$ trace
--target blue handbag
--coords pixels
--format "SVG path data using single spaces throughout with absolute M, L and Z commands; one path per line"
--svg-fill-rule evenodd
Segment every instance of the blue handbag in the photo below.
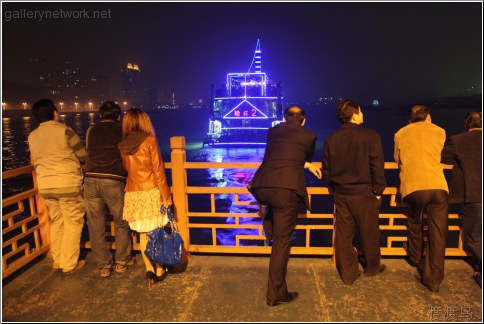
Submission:
M 177 228 L 173 215 L 173 204 L 167 209 L 162 205 L 159 211 L 163 214 L 167 214 L 169 221 L 169 225 L 159 228 L 147 233 L 148 241 L 144 254 L 153 262 L 159 263 L 165 266 L 174 266 L 180 264 L 182 259 L 183 246 L 184 242 Z

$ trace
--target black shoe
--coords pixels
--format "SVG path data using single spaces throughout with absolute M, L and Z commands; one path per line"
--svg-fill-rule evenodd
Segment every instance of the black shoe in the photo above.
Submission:
M 365 272 L 365 276 L 369 277 L 374 276 L 381 273 L 385 271 L 386 267 L 386 265 L 385 264 L 381 264 L 377 272 L 375 273 L 371 273 L 369 274 Z
M 343 283 L 349 286 L 351 285 L 361 276 L 362 272 L 361 270 L 358 270 L 357 277 L 352 281 L 351 282 L 347 282 L 343 281 Z
M 179 264 L 175 266 L 165 266 L 165 269 L 167 273 L 172 274 L 177 274 L 185 272 L 189 263 L 188 260 L 181 260 L 183 261 Z
M 439 287 L 432 287 L 428 285 L 422 281 L 422 284 L 431 292 L 435 293 L 439 292 Z
M 157 281 L 163 281 L 166 277 L 168 274 L 168 272 L 166 271 L 164 272 L 159 276 L 156 277 Z
M 476 272 L 473 274 L 473 278 L 477 283 L 482 290 L 482 276 L 480 272 Z
M 158 279 L 154 272 L 151 271 L 147 271 L 146 273 L 146 277 L 148 281 L 148 284 L 150 290 L 155 284 L 158 280 Z
M 421 277 L 419 273 L 417 272 L 414 274 L 414 278 L 427 288 L 429 291 L 434 292 L 434 293 L 439 292 L 439 287 L 432 287 L 427 284 L 424 282 L 423 282 Z
M 288 294 L 284 297 L 278 300 L 274 300 L 274 301 L 268 299 L 266 302 L 268 306 L 273 307 L 281 304 L 288 303 L 289 303 L 295 300 L 298 296 L 298 292 L 288 292 Z

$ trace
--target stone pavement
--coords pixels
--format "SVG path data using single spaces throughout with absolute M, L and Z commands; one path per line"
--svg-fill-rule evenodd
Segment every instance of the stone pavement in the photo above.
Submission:
M 350 287 L 342 283 L 330 258 L 292 256 L 289 262 L 287 279 L 289 291 L 298 291 L 300 295 L 294 302 L 269 308 L 265 302 L 269 256 L 192 255 L 187 270 L 182 273 L 169 275 L 149 290 L 140 253 L 135 256 L 138 262 L 123 274 L 114 273 L 107 279 L 101 278 L 95 264 L 87 255 L 87 266 L 69 277 L 51 271 L 51 260 L 44 259 L 12 278 L 8 278 L 2 282 L 2 321 L 15 322 L 76 322 L 80 321 L 133 322 L 149 321 L 158 322 L 392 322 L 466 321 L 482 322 L 482 291 L 471 277 L 472 269 L 463 259 L 446 259 L 445 278 L 439 293 L 431 293 L 413 278 L 414 269 L 402 258 L 382 259 L 388 270 L 372 278 L 362 276 Z

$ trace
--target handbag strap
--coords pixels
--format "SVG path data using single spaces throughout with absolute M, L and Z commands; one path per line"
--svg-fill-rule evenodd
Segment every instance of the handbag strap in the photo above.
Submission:
M 175 219 L 174 220 L 173 205 L 174 204 L 170 205 L 167 209 L 162 203 L 162 206 L 160 207 L 160 211 L 163 215 L 166 212 L 168 219 L 171 225 L 173 233 L 178 232 L 178 230 Z
M 174 218 L 173 208 L 173 204 L 171 205 L 170 205 L 167 211 L 167 215 L 172 227 L 172 229 L 174 233 L 178 232 L 178 230 L 176 222 Z

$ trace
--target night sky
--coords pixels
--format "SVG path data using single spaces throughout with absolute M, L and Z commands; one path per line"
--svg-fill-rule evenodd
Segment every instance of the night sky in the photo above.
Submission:
M 261 40 L 262 68 L 271 79 L 282 82 L 284 97 L 296 100 L 315 100 L 320 97 L 330 96 L 353 97 L 362 101 L 377 98 L 384 104 L 392 104 L 411 100 L 464 94 L 472 86 L 482 93 L 482 3 L 467 3 L 281 3 L 89 3 L 57 4 L 3 3 L 2 38 L 2 74 L 4 82 L 29 83 L 31 74 L 28 62 L 29 57 L 40 57 L 52 60 L 68 59 L 74 63 L 98 70 L 110 78 L 112 94 L 120 92 L 120 68 L 128 62 L 139 64 L 145 79 L 164 84 L 167 91 L 175 91 L 179 103 L 210 96 L 210 84 L 224 84 L 226 72 L 246 72 L 250 65 L 257 38 Z M 6 21 L 5 11 L 19 9 L 42 10 L 110 10 L 111 19 L 52 19 L 40 22 L 33 19 L 14 19 Z

